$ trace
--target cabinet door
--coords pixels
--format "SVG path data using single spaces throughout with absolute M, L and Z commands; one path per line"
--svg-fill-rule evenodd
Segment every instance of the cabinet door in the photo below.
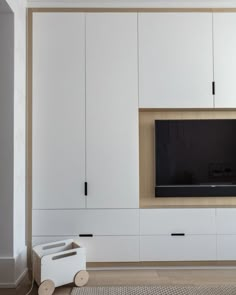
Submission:
M 216 260 L 216 235 L 196 235 L 176 236 L 159 235 L 155 236 L 140 236 L 140 260 L 143 261 L 197 261 L 212 260 Z
M 137 56 L 137 13 L 88 13 L 86 16 L 86 139 L 87 155 L 86 159 L 87 169 L 88 192 L 87 203 L 88 208 L 133 208 L 138 207 L 138 115 Z
M 220 235 L 236 235 L 236 208 L 217 208 L 216 211 L 216 224 L 217 234 Z
M 33 82 L 32 121 L 32 183 L 33 205 L 33 209 L 52 208 L 80 208 L 85 206 L 85 200 L 83 188 L 85 177 L 85 32 L 85 18 L 84 14 L 74 13 L 33 13 Z
M 213 75 L 212 38 L 212 14 L 208 13 L 140 13 L 138 17 L 139 19 L 139 84 L 140 102 L 139 106 L 142 108 L 213 108 L 213 103 L 212 87 Z
M 87 257 L 86 257 L 88 262 L 135 262 L 139 261 L 139 236 L 96 236 L 92 238 L 77 238 L 80 245 L 86 248 Z
M 196 208 L 198 209 L 190 208 L 185 208 L 167 209 L 161 208 L 163 209 L 140 209 L 140 235 L 169 235 L 175 233 L 183 233 L 189 235 L 189 234 L 202 235 L 216 234 L 215 215 L 215 209 L 211 208 Z
M 236 244 L 236 208 L 217 208 L 216 210 L 216 214 L 217 236 L 217 259 L 220 260 L 235 260 L 236 258 L 236 254 L 235 250 Z
M 86 261 L 89 262 L 135 262 L 139 261 L 139 236 L 96 236 L 92 238 L 86 237 L 82 238 L 78 238 L 78 236 L 42 236 L 38 237 L 32 237 L 32 245 L 35 246 L 41 244 L 69 239 L 73 239 L 77 241 L 80 245 L 86 249 Z
M 217 260 L 236 260 L 236 250 L 235 252 L 236 244 L 236 235 L 231 235 L 225 234 L 227 235 L 222 234 L 224 235 L 217 235 Z
M 236 13 L 214 13 L 213 17 L 214 21 L 214 70 L 216 87 L 215 88 L 215 108 L 236 108 L 236 91 L 235 87 L 236 79 L 236 37 L 235 33 L 236 27 Z
M 60 236 L 67 235 L 76 236 L 89 234 L 95 236 L 126 236 L 139 235 L 139 209 L 105 209 L 91 210 L 85 209 L 73 210 L 33 210 L 32 219 L 32 232 L 33 236 L 50 236 L 54 235 Z

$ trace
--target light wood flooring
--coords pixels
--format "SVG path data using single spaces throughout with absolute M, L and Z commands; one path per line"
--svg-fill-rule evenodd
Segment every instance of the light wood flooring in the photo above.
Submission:
M 236 284 L 236 269 L 194 269 L 196 270 L 188 269 L 174 269 L 176 270 L 165 268 L 167 269 L 137 270 L 97 270 L 89 271 L 89 275 L 90 277 L 87 286 L 124 285 L 171 284 Z M 26 277 L 17 289 L 0 289 L 0 295 L 26 295 L 30 287 L 30 282 L 29 277 Z M 57 288 L 56 287 L 55 295 L 66 295 L 70 294 L 73 284 Z M 37 295 L 37 287 L 35 283 L 32 295 Z

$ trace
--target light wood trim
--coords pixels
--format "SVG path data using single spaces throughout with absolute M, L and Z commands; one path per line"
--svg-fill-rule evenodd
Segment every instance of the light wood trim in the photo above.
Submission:
M 80 246 L 77 241 L 73 241 L 72 244 L 72 249 L 76 249 L 81 247 Z
M 153 197 L 152 199 L 150 198 L 140 199 L 140 208 L 146 209 L 157 208 L 236 208 L 236 197 L 211 197 L 208 196 L 204 197 L 179 197 L 161 198 L 157 198 Z
M 139 140 L 140 184 L 140 208 L 159 208 L 172 207 L 176 208 L 181 207 L 236 207 L 236 197 L 189 197 L 155 198 L 155 193 L 154 189 L 155 185 L 155 174 L 154 151 L 154 120 L 157 119 L 226 119 L 236 119 L 236 110 L 232 110 L 228 111 L 224 110 L 174 110 L 149 110 L 145 111 L 143 109 L 139 114 Z
M 133 13 L 142 12 L 210 12 L 214 11 L 210 8 L 194 8 L 196 9 L 190 8 L 109 8 L 103 7 L 105 8 L 31 8 L 29 9 L 33 11 L 31 12 L 88 12 L 101 13 L 106 12 L 104 13 L 113 12 L 135 12 Z
M 104 8 L 75 8 L 71 8 L 67 7 L 69 8 L 28 8 L 29 13 L 57 12 L 68 12 L 66 13 L 73 12 L 79 12 L 98 13 L 121 12 L 125 13 L 125 12 L 129 13 L 133 12 L 134 13 L 150 13 L 157 12 L 162 13 L 167 12 L 171 13 L 171 12 L 175 13 L 180 12 L 193 13 L 200 12 L 204 13 L 205 11 L 206 13 L 213 12 L 236 12 L 236 8 Z
M 196 111 L 204 112 L 208 111 L 210 112 L 214 111 L 215 112 L 223 111 L 225 112 L 232 111 L 236 111 L 236 108 L 203 108 L 177 108 L 179 109 L 173 108 L 139 108 L 139 113 L 145 112 L 144 113 L 150 112 L 154 113 L 152 112 L 198 112 Z
M 151 262 L 90 262 L 86 264 L 88 268 L 101 268 L 118 267 L 116 268 L 129 267 L 139 268 L 146 267 L 215 267 L 220 267 L 218 266 L 225 267 L 236 266 L 236 261 L 155 261 Z
M 32 62 L 33 58 L 32 47 L 33 30 L 32 23 L 32 19 L 33 15 L 32 12 L 28 11 L 27 16 L 27 91 L 26 106 L 27 110 L 26 117 L 26 128 L 27 132 L 26 137 L 26 164 L 27 162 L 26 168 L 27 182 L 26 180 L 27 207 L 28 211 L 27 212 L 27 238 L 28 260 L 28 265 L 31 269 L 31 263 L 32 241 Z

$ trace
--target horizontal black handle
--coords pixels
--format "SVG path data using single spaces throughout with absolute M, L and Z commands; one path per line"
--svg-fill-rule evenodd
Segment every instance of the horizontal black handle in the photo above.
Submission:
M 93 234 L 79 234 L 79 237 L 93 237 Z
M 185 236 L 185 233 L 171 233 L 171 236 Z

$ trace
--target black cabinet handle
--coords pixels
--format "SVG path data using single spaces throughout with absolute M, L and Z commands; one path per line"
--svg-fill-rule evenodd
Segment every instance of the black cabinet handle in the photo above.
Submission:
M 84 195 L 87 196 L 88 192 L 88 185 L 86 181 L 84 184 Z
M 185 233 L 171 233 L 171 236 L 185 236 Z
M 215 81 L 213 81 L 212 84 L 212 94 L 215 95 Z
M 79 237 L 93 237 L 93 234 L 79 234 Z

